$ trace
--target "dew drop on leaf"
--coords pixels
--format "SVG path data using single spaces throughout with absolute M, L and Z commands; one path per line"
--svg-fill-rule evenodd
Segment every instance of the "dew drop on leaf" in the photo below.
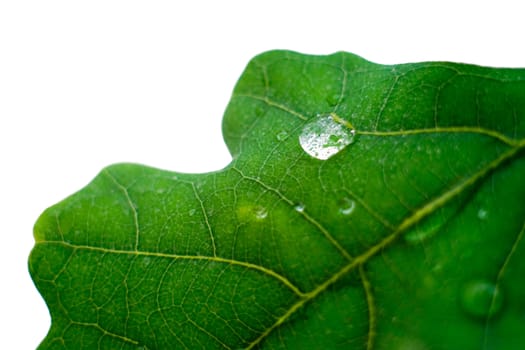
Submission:
M 410 244 L 417 244 L 429 239 L 435 235 L 439 230 L 441 226 L 441 223 L 434 220 L 428 220 L 427 220 L 408 231 L 404 236 L 406 242 Z
M 338 104 L 340 99 L 340 95 L 338 94 L 333 94 L 328 96 L 327 96 L 326 100 L 328 104 L 328 105 L 333 107 L 337 105 Z
M 296 211 L 301 213 L 304 212 L 305 208 L 305 205 L 301 203 L 298 203 L 294 208 Z
M 342 119 L 332 112 L 331 114 L 319 115 L 305 125 L 299 137 L 299 142 L 304 151 L 311 156 L 321 160 L 325 160 L 333 156 L 338 153 L 354 141 L 355 134 L 355 130 L 350 123 Z
M 261 206 L 258 206 L 254 208 L 254 214 L 256 219 L 261 220 L 265 219 L 267 216 L 268 214 L 267 209 Z
M 276 136 L 277 140 L 279 141 L 283 141 L 287 138 L 288 134 L 286 131 L 283 131 L 279 132 Z
M 248 205 L 240 205 L 237 209 L 237 216 L 240 221 L 244 223 L 247 223 L 261 221 L 267 218 L 268 212 L 266 208 L 260 205 L 246 204 Z
M 480 220 L 486 220 L 488 216 L 488 211 L 485 209 L 481 208 L 480 210 L 479 208 L 477 215 Z
M 343 215 L 347 216 L 351 214 L 354 210 L 356 206 L 356 205 L 355 201 L 349 198 L 345 197 L 340 202 L 339 212 Z
M 482 280 L 475 280 L 467 283 L 462 287 L 460 298 L 462 306 L 465 312 L 472 316 L 483 318 L 488 316 L 492 316 L 501 310 L 503 303 L 503 295 L 501 289 L 496 285 L 490 282 Z
M 255 114 L 257 117 L 261 117 L 265 112 L 265 108 L 264 108 L 260 106 L 258 106 L 255 110 Z

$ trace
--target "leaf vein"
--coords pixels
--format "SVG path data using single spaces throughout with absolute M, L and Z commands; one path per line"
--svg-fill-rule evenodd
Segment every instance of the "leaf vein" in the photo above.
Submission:
M 238 266 L 261 272 L 278 280 L 300 298 L 306 294 L 302 291 L 284 276 L 268 268 L 248 262 L 224 258 L 217 256 L 212 257 L 200 255 L 181 255 L 166 253 L 142 251 L 133 251 L 82 245 L 78 245 L 62 241 L 43 241 L 36 243 L 42 245 L 60 245 L 71 248 L 75 250 L 80 250 L 97 251 L 103 253 L 121 254 L 138 256 L 166 258 L 177 260 L 183 260 L 210 261 Z
M 516 251 L 517 247 L 525 236 L 525 222 L 524 222 L 521 229 L 516 238 L 500 269 L 499 269 L 498 273 L 496 277 L 496 287 L 497 289 L 500 285 L 506 269 L 509 262 Z M 488 334 L 488 330 L 491 317 L 492 311 L 495 306 L 496 298 L 497 294 L 493 292 L 489 308 L 489 311 L 485 320 L 484 334 L 483 349 L 487 349 Z
M 261 101 L 272 107 L 274 107 L 282 110 L 302 120 L 308 120 L 308 117 L 298 112 L 283 104 L 277 102 L 265 96 L 264 97 L 256 95 L 250 94 L 243 94 L 237 93 L 232 96 L 235 97 L 243 97 L 250 98 Z
M 363 263 L 359 267 L 359 274 L 362 282 L 366 297 L 368 309 L 368 313 L 369 323 L 367 345 L 367 350 L 372 350 L 374 344 L 376 333 L 377 322 L 376 317 L 377 310 L 376 309 L 374 297 L 371 284 L 366 275 L 366 273 L 364 270 Z
M 134 250 L 138 252 L 139 243 L 140 229 L 139 225 L 137 209 L 130 196 L 128 191 L 126 187 L 119 183 L 117 179 L 106 169 L 102 173 L 106 175 L 117 187 L 124 195 L 128 204 L 130 207 L 132 213 L 133 221 L 135 229 L 135 239 Z
M 197 200 L 199 202 L 200 208 L 202 212 L 206 226 L 210 236 L 210 239 L 212 247 L 212 253 L 215 258 L 217 256 L 216 249 L 216 245 L 214 237 L 214 234 L 209 221 L 208 215 L 204 206 L 203 200 L 201 198 L 194 184 L 195 183 L 191 183 L 192 189 Z
M 498 132 L 492 130 L 479 127 L 463 126 L 450 126 L 448 127 L 441 127 L 417 129 L 412 129 L 397 131 L 369 131 L 357 130 L 356 134 L 375 136 L 397 136 L 412 135 L 425 134 L 448 133 L 469 133 L 489 136 L 511 147 L 518 147 L 521 141 L 510 138 Z
M 323 225 L 310 215 L 305 210 L 297 212 L 302 216 L 312 225 L 318 229 L 323 235 L 347 260 L 351 260 L 352 256 L 340 244 L 330 233 Z M 296 206 L 298 204 L 288 198 L 277 189 L 274 188 L 267 185 L 259 179 L 251 177 L 246 175 L 240 170 L 235 167 L 231 169 L 233 169 L 239 173 L 242 177 L 259 185 L 268 191 L 273 193 L 285 202 L 292 207 Z

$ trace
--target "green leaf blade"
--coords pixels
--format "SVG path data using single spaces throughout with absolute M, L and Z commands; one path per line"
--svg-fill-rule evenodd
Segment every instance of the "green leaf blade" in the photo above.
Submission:
M 276 50 L 254 58 L 238 82 L 224 118 L 223 133 L 234 159 L 226 169 L 206 174 L 180 174 L 127 163 L 105 168 L 87 187 L 44 212 L 35 226 L 35 245 L 30 258 L 30 270 L 36 285 L 50 308 L 53 323 L 41 349 L 96 348 L 194 349 L 283 348 L 384 349 L 514 349 L 524 345 L 525 285 L 521 277 L 525 271 L 525 187 L 521 179 L 525 173 L 525 70 L 497 69 L 442 62 L 382 66 L 344 52 L 328 56 L 308 56 Z M 325 161 L 305 152 L 303 143 L 327 132 L 337 133 L 310 147 L 337 147 Z M 352 139 L 340 146 L 346 132 Z

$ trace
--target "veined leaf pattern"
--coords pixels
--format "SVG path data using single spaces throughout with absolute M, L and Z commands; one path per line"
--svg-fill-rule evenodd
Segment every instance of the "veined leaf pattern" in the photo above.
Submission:
M 525 346 L 525 242 L 525 156 L 525 70 L 489 68 L 445 62 L 434 62 L 383 66 L 344 52 L 326 56 L 311 56 L 275 50 L 254 58 L 241 76 L 224 117 L 223 133 L 234 160 L 225 169 L 207 174 L 183 174 L 130 164 L 117 164 L 104 169 L 87 187 L 44 212 L 35 226 L 35 245 L 29 260 L 30 271 L 51 312 L 52 326 L 40 349 L 516 349 Z

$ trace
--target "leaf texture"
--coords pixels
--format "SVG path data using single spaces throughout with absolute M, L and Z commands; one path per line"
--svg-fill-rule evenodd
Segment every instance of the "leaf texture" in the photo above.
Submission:
M 372 63 L 352 54 L 338 53 L 327 56 L 311 56 L 285 51 L 272 51 L 253 58 L 240 78 L 224 116 L 223 133 L 234 160 L 222 171 L 203 174 L 184 174 L 130 164 L 107 166 L 87 187 L 45 211 L 34 226 L 35 244 L 29 260 L 30 272 L 52 315 L 52 326 L 39 349 L 517 349 L 525 347 L 525 144 L 525 70 L 490 68 L 443 62 L 432 62 L 386 66 Z

